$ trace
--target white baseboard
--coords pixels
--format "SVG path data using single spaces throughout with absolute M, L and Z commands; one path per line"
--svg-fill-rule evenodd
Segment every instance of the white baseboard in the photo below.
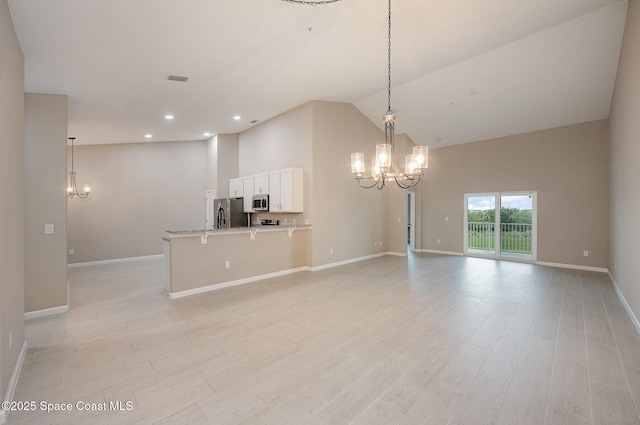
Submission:
M 385 254 L 393 256 L 407 257 L 408 255 L 408 253 L 406 252 L 388 252 Z
M 191 289 L 177 292 L 169 292 L 170 299 L 175 299 L 197 294 L 208 292 L 233 286 L 235 286 L 253 282 L 270 278 L 277 277 L 303 271 L 308 271 L 311 269 L 307 266 L 280 271 L 236 280 Z
M 72 268 L 89 266 L 110 264 L 146 260 L 153 260 L 160 259 L 164 258 L 164 254 L 157 254 L 155 255 L 143 256 L 104 260 L 95 261 L 78 263 L 72 263 L 68 264 L 68 268 Z
M 23 365 L 27 350 L 27 342 L 26 339 L 23 343 L 22 347 L 11 377 L 7 390 L 4 401 L 9 402 L 13 401 L 13 399 L 21 370 Z M 9 416 L 9 411 L 0 408 L 0 425 L 5 424 Z
M 608 272 L 610 278 L 614 286 L 616 292 L 620 300 L 625 308 L 635 327 L 640 335 L 640 322 L 634 313 L 627 301 L 613 276 Z
M 463 253 L 459 252 L 444 251 L 438 250 L 424 249 L 420 249 L 422 250 L 416 250 L 416 252 L 422 252 L 426 253 L 439 254 L 457 256 L 463 256 Z
M 69 311 L 69 304 L 65 304 L 67 305 L 60 306 L 39 310 L 27 312 L 24 313 L 24 320 L 26 320 L 44 317 L 62 313 L 65 313 Z
M 547 262 L 537 261 L 535 264 L 543 266 L 572 269 L 578 270 L 591 271 L 597 272 L 608 273 L 608 269 L 604 268 L 588 266 L 566 264 Z
M 310 267 L 310 271 L 317 271 L 321 270 L 340 266 L 366 260 L 383 256 L 389 254 L 385 252 L 361 257 L 346 260 L 338 262 L 326 264 L 323 265 Z
M 67 290 L 67 304 L 62 306 L 28 312 L 24 312 L 24 321 L 37 318 L 45 317 L 57 314 L 64 313 L 68 312 L 70 308 L 70 300 L 69 281 L 66 282 Z

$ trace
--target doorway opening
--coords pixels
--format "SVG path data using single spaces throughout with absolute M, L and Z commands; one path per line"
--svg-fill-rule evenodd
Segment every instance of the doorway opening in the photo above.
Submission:
M 527 261 L 535 261 L 537 253 L 537 192 L 533 191 L 514 192 L 465 194 L 464 252 L 467 255 L 482 256 Z
M 415 225 L 416 207 L 415 202 L 416 196 L 415 192 L 409 192 L 408 190 L 407 195 L 407 248 L 408 252 L 415 251 L 416 247 L 415 248 L 416 241 L 415 243 L 416 235 Z

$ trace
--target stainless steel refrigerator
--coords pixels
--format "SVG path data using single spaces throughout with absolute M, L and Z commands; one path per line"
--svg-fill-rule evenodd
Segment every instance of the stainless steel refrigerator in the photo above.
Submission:
M 219 230 L 240 227 L 248 227 L 248 217 L 243 210 L 243 198 L 222 198 L 220 199 L 214 199 L 213 206 L 213 213 L 214 229 Z

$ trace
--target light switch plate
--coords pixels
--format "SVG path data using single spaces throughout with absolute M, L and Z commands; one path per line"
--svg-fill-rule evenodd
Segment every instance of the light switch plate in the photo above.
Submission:
M 44 233 L 47 234 L 54 234 L 54 224 L 45 224 L 45 228 Z

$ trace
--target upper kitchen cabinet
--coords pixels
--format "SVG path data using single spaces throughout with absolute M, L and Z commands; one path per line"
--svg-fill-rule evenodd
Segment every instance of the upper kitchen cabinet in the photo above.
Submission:
M 266 194 L 270 194 L 269 174 L 261 174 L 253 176 L 254 180 L 254 189 L 253 194 L 255 195 Z
M 303 213 L 303 170 L 300 168 L 290 168 L 273 172 L 269 174 L 269 180 L 270 187 L 269 198 L 269 212 L 294 213 Z
M 254 212 L 252 206 L 252 198 L 254 191 L 254 176 L 246 177 L 238 179 L 243 181 L 243 192 L 248 195 L 244 197 L 243 204 L 243 208 L 245 213 L 250 213 Z
M 244 191 L 243 180 L 245 179 L 241 178 L 236 178 L 234 179 L 230 179 L 229 182 L 229 197 L 236 198 L 243 197 L 245 192 Z

